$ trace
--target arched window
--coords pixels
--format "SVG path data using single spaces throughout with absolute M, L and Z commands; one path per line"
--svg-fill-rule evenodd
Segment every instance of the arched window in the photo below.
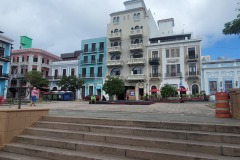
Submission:
M 140 29 L 143 29 L 143 26 L 141 26 Z
M 134 13 L 133 18 L 134 20 L 137 19 L 137 15 L 138 14 Z
M 119 60 L 120 59 L 120 55 L 118 54 L 114 55 L 111 57 L 111 60 Z
M 118 42 L 114 42 L 113 45 L 114 46 L 118 46 Z
M 140 13 L 137 14 L 137 18 L 139 21 L 140 17 Z
M 111 32 L 112 33 L 113 33 L 112 29 Z
M 139 39 L 135 39 L 134 42 L 134 44 L 139 44 Z
M 139 29 L 139 26 L 135 26 L 135 29 Z
M 116 21 L 116 17 L 113 18 L 113 23 L 117 22 Z
M 132 30 L 134 30 L 133 26 L 131 29 Z
M 192 84 L 192 94 L 194 95 L 199 93 L 199 90 L 198 85 L 194 84 L 193 86 Z
M 121 21 L 120 20 L 119 16 L 118 18 L 117 16 L 117 22 Z
M 111 70 L 111 74 L 109 75 L 113 76 L 120 75 L 120 69 L 119 68 L 115 68 Z
M 142 73 L 142 69 L 140 67 L 136 67 L 132 69 L 133 74 L 141 74 Z
M 123 31 L 121 30 L 120 28 L 119 32 Z
M 135 53 L 131 56 L 134 58 L 143 58 L 143 54 L 139 52 L 137 53 Z
M 114 32 L 115 33 L 119 32 L 119 30 L 117 29 L 115 29 Z

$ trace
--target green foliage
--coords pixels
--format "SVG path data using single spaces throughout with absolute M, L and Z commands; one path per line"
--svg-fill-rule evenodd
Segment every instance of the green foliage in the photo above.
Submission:
M 63 79 L 59 79 L 61 80 L 57 82 L 57 85 L 66 90 L 74 91 L 80 89 L 85 82 L 84 81 L 84 80 L 76 78 L 78 77 L 72 76 L 65 76 L 63 77 L 61 78 Z
M 41 72 L 33 70 L 34 71 L 28 72 L 25 74 L 25 78 L 24 78 L 26 82 L 28 82 L 33 86 L 37 87 L 38 88 L 44 87 L 45 85 L 45 87 L 48 86 L 49 81 L 47 80 L 49 79 L 43 78 L 42 79 L 42 75 Z
M 103 86 L 103 90 L 108 94 L 110 95 L 108 96 L 118 95 L 124 93 L 125 89 L 125 85 L 123 80 L 118 77 L 107 76 L 107 80 L 105 82 Z
M 176 88 L 172 86 L 169 84 L 165 84 L 161 89 L 161 96 L 165 99 L 169 97 L 170 97 L 176 93 Z
M 240 35 L 240 14 L 238 14 L 236 19 L 235 19 L 230 22 L 225 23 L 223 31 L 223 34 L 228 35 L 234 34 L 236 35 Z M 240 11 L 239 7 L 237 10 Z M 240 4 L 239 2 L 238 4 Z

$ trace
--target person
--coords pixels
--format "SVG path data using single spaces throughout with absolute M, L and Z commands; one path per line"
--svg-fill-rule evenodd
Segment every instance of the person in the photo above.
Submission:
M 102 97 L 102 101 L 106 101 L 106 99 L 104 95 Z
M 94 103 L 96 104 L 96 98 L 93 94 L 91 97 L 91 104 Z
M 31 92 L 31 102 L 30 106 L 34 105 L 35 106 L 37 105 L 35 104 L 37 99 L 37 95 L 39 92 L 36 88 L 35 86 Z

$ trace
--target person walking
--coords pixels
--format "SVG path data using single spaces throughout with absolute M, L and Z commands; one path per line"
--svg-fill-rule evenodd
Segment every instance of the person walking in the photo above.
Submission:
M 37 95 L 39 92 L 36 88 L 35 86 L 31 92 L 31 102 L 30 106 L 35 105 L 33 106 L 37 106 L 35 104 L 37 99 Z

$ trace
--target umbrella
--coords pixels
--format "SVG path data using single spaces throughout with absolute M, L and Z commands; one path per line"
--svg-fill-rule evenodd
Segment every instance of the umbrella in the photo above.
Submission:
M 150 92 L 157 92 L 161 90 L 155 89 L 151 89 Z
M 184 88 L 181 88 L 177 89 L 177 91 L 185 92 L 188 91 Z

